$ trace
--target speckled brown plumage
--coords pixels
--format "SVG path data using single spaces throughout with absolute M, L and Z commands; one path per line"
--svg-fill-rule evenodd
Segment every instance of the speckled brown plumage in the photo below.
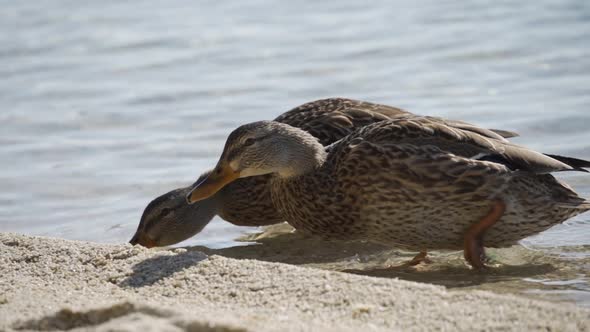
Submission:
M 330 98 L 310 102 L 297 107 L 277 117 L 275 121 L 288 124 L 306 131 L 318 139 L 322 145 L 328 145 L 348 135 L 356 128 L 380 121 L 386 120 L 391 117 L 410 114 L 408 112 L 389 106 L 341 98 Z M 284 220 L 274 207 L 270 195 L 268 184 L 270 179 L 269 175 L 239 179 L 223 188 L 217 195 L 219 201 L 224 203 L 219 205 L 218 212 L 220 217 L 236 225 L 245 226 L 258 226 L 274 224 Z
M 322 145 L 326 146 L 350 134 L 356 129 L 374 123 L 397 117 L 416 116 L 401 109 L 390 106 L 342 98 L 329 98 L 306 103 L 279 116 L 274 121 L 287 124 L 305 130 L 319 140 Z M 277 211 L 272 202 L 268 185 L 270 178 L 269 174 L 261 176 L 239 179 L 223 188 L 218 194 L 218 200 L 222 202 L 219 206 L 218 213 L 224 219 L 236 225 L 247 226 L 257 226 L 274 224 L 285 220 Z M 480 128 L 464 122 L 431 117 L 426 117 L 432 122 L 446 124 L 451 128 L 463 128 L 478 131 L 484 137 L 495 139 L 504 140 L 503 137 L 511 137 L 517 135 L 513 132 Z M 502 133 L 502 137 L 495 132 Z
M 539 169 L 544 172 L 564 170 L 571 167 L 549 157 L 518 146 L 520 160 L 514 155 L 516 146 L 496 141 L 489 145 L 475 143 L 480 137 L 421 119 L 388 121 L 364 127 L 331 147 L 324 165 L 312 173 L 291 179 L 273 178 L 272 192 L 276 207 L 295 228 L 333 239 L 356 240 L 367 240 L 415 250 L 432 249 L 461 249 L 463 242 L 463 234 L 471 224 L 481 219 L 488 211 L 492 201 L 499 198 L 506 203 L 507 209 L 502 219 L 487 232 L 483 243 L 489 247 L 502 247 L 509 246 L 526 237 L 540 232 L 571 217 L 590 209 L 589 203 L 549 174 L 539 174 Z M 469 159 L 484 150 L 488 152 L 502 154 L 509 150 L 514 160 L 506 159 L 507 164 Z M 523 160 L 529 161 L 528 170 L 524 165 Z M 438 127 L 439 135 L 431 127 Z
M 215 195 L 207 200 L 195 205 L 187 205 L 184 198 L 194 185 L 184 188 L 179 188 L 162 195 L 151 202 L 145 209 L 137 231 L 131 243 L 151 243 L 157 245 L 167 245 L 179 242 L 199 232 L 216 214 L 235 225 L 246 226 L 268 225 L 284 221 L 283 217 L 277 213 L 270 196 L 269 183 L 270 176 L 266 175 L 237 180 L 225 187 Z M 306 103 L 277 117 L 275 121 L 303 129 L 318 139 L 321 144 L 328 145 L 346 136 L 363 126 L 392 118 L 407 116 L 412 114 L 394 107 L 343 98 L 329 98 Z M 478 132 L 491 139 L 504 140 L 502 136 L 511 137 L 517 134 L 505 131 L 484 129 L 462 122 L 429 117 L 432 121 L 446 124 L 453 128 L 463 128 L 468 131 Z M 194 184 L 198 183 L 205 177 L 204 173 Z
M 420 117 L 409 114 L 363 126 L 325 149 L 302 130 L 272 121 L 262 121 L 242 126 L 231 133 L 216 169 L 230 168 L 239 174 L 274 174 L 270 182 L 272 203 L 282 217 L 297 229 L 330 239 L 347 240 L 364 240 L 415 250 L 463 248 L 467 239 L 476 246 L 484 245 L 490 247 L 505 247 L 590 209 L 590 203 L 553 177 L 550 172 L 579 170 L 590 165 L 588 161 L 557 156 L 551 157 L 501 139 L 489 138 L 483 130 L 455 126 L 439 119 Z M 187 198 L 192 202 L 210 196 L 221 176 L 209 178 L 202 186 L 197 186 Z M 466 231 L 486 219 L 485 233 L 483 227 L 468 239 Z M 254 136 L 260 141 L 250 147 L 241 143 Z M 471 255 L 470 263 L 478 268 L 484 265 Z

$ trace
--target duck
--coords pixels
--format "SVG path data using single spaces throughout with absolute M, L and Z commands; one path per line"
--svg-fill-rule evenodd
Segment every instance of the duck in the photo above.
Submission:
M 538 233 L 590 209 L 590 201 L 581 197 L 567 185 L 557 180 L 551 173 L 566 171 L 587 171 L 590 161 L 541 153 L 505 140 L 486 137 L 481 130 L 472 130 L 433 119 L 407 114 L 358 128 L 343 138 L 325 147 L 314 136 L 304 130 L 276 121 L 260 121 L 240 126 L 229 135 L 217 164 L 208 176 L 194 186 L 187 196 L 188 205 L 209 198 L 230 183 L 245 178 L 271 175 L 269 183 L 272 202 L 277 212 L 297 230 L 338 241 L 367 241 L 403 249 L 425 252 L 432 250 L 462 250 L 466 262 L 475 270 L 485 269 L 485 247 L 499 248 L 512 246 L 522 239 Z
M 194 186 L 209 176 L 210 171 L 206 171 L 190 186 L 174 189 L 153 199 L 145 208 L 136 231 L 129 242 L 134 245 L 138 244 L 148 248 L 172 245 L 183 241 L 199 233 L 217 215 L 234 225 L 243 226 L 263 226 L 284 222 L 283 218 L 276 210 L 272 202 L 269 186 L 270 175 L 239 179 L 226 186 L 210 197 L 194 205 L 187 204 L 185 198 Z M 412 113 L 396 107 L 346 98 L 326 98 L 305 103 L 286 112 L 274 119 L 275 122 L 287 124 L 305 131 L 317 139 L 320 144 L 326 146 L 346 137 L 356 129 L 367 125 Z M 495 129 L 484 129 L 462 121 L 428 117 L 433 121 L 444 123 L 448 126 L 478 133 L 487 138 L 501 141 L 518 135 L 514 132 Z

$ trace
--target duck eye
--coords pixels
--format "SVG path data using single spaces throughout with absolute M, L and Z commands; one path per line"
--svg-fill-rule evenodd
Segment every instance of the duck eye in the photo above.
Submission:
M 171 213 L 174 211 L 170 208 L 163 208 L 160 213 L 161 218 L 162 217 L 166 217 Z
M 243 146 L 244 145 L 245 146 L 249 146 L 254 144 L 255 143 L 255 139 L 253 138 L 247 138 L 244 142 Z

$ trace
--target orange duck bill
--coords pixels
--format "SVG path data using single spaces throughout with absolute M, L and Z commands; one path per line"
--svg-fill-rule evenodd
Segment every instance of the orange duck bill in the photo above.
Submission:
M 232 182 L 240 177 L 240 171 L 234 171 L 229 165 L 224 163 L 225 164 L 218 165 L 212 173 L 201 182 L 195 186 L 187 196 L 187 202 L 191 204 L 207 198 L 213 195 L 226 185 Z

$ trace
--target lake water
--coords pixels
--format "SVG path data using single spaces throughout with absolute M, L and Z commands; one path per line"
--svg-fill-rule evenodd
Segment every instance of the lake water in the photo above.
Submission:
M 13 1 L 0 7 L 0 194 L 0 230 L 109 243 L 127 242 L 134 232 L 145 205 L 157 195 L 192 182 L 202 172 L 215 164 L 228 132 L 242 123 L 272 118 L 300 104 L 320 98 L 340 96 L 394 105 L 416 113 L 466 120 L 483 126 L 513 130 L 522 135 L 513 141 L 545 152 L 590 159 L 590 1 L 489 2 L 431 1 L 416 3 L 389 1 L 362 2 L 345 0 L 329 2 L 309 1 L 290 2 L 258 1 L 175 1 L 117 1 Z M 583 215 L 524 242 L 529 249 L 542 249 L 578 264 L 590 256 L 590 214 Z M 257 229 L 235 227 L 216 218 L 203 233 L 183 244 L 220 248 L 235 245 L 235 237 Z M 575 172 L 561 176 L 584 196 L 590 197 L 590 175 Z M 588 273 L 582 273 L 578 289 L 588 291 Z M 590 303 L 587 292 L 581 302 Z

